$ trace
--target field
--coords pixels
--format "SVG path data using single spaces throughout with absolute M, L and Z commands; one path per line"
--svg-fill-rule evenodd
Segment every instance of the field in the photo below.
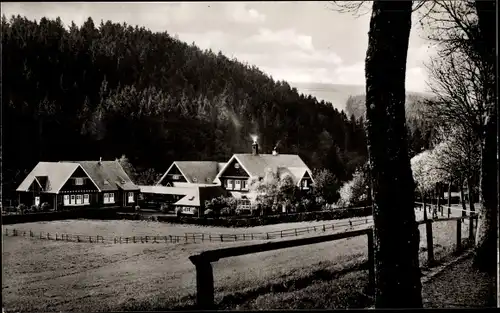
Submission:
M 3 238 L 2 264 L 3 268 L 2 289 L 4 308 L 17 311 L 104 311 L 165 309 L 193 304 L 195 289 L 195 269 L 188 259 L 189 255 L 216 248 L 251 244 L 259 241 L 189 244 L 99 244 L 60 242 L 9 236 Z M 366 236 L 337 241 L 225 259 L 213 263 L 216 297 L 216 301 L 228 308 L 261 309 L 284 308 L 322 308 L 365 307 L 369 300 L 362 290 L 367 282 L 367 271 L 359 267 L 367 258 Z M 313 223 L 301 223 L 269 225 L 246 229 L 218 229 L 187 225 L 167 225 L 153 222 L 129 221 L 102 222 L 78 220 L 11 225 L 18 229 L 22 226 L 35 231 L 61 232 L 109 235 L 132 233 L 139 235 L 195 231 L 220 232 L 257 232 L 297 227 Z M 451 251 L 455 242 L 456 222 L 443 222 L 433 224 L 436 260 L 445 258 Z M 421 224 L 421 264 L 425 264 L 425 226 Z M 329 282 L 336 274 L 350 268 L 358 269 L 338 276 L 333 284 Z M 317 293 L 321 285 L 328 290 L 332 297 L 324 297 L 325 293 Z M 467 221 L 462 228 L 462 239 L 467 237 Z M 361 298 L 363 303 L 356 303 Z

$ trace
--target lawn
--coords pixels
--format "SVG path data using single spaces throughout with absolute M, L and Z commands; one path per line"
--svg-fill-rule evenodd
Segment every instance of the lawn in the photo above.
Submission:
M 65 242 L 3 236 L 2 264 L 3 268 L 2 289 L 4 307 L 8 310 L 37 312 L 46 311 L 105 311 L 165 309 L 193 304 L 195 290 L 195 268 L 188 260 L 188 256 L 204 250 L 255 243 L 260 241 L 189 244 L 97 244 Z M 366 236 L 330 242 L 224 259 L 213 263 L 216 299 L 224 308 L 257 309 L 288 308 L 335 308 L 363 306 L 369 300 L 360 288 L 366 285 L 367 279 L 366 271 L 359 268 L 367 256 Z M 153 234 L 207 230 L 217 233 L 222 230 L 189 225 L 171 225 L 151 222 L 129 221 L 116 221 L 104 222 L 77 220 L 12 225 L 18 229 L 24 227 L 52 232 L 60 231 L 115 235 L 132 233 Z M 441 222 L 434 225 L 436 260 L 442 258 L 454 244 L 456 222 Z M 326 223 L 320 222 L 267 225 L 244 230 L 223 228 L 224 232 L 257 232 L 298 227 L 305 224 Z M 333 284 L 329 282 L 332 276 L 349 268 L 357 268 L 358 270 L 340 275 Z M 420 225 L 421 247 L 425 247 L 425 225 Z M 327 286 L 328 297 L 319 293 L 319 286 Z M 421 265 L 426 259 L 426 252 L 421 248 Z M 468 226 L 464 225 L 462 237 L 466 238 Z M 321 297 L 326 299 L 322 302 L 318 302 Z M 355 303 L 364 298 L 361 304 Z

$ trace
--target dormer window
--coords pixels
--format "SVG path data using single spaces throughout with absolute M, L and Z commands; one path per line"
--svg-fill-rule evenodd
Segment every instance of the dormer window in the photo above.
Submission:
M 109 183 L 106 179 L 104 182 L 105 185 L 109 185 Z

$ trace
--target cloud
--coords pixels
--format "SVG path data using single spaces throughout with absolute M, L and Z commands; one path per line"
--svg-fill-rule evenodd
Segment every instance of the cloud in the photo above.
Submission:
M 176 34 L 180 40 L 190 44 L 193 42 L 201 49 L 211 49 L 215 52 L 217 52 L 224 49 L 231 40 L 231 37 L 227 34 L 221 31 L 208 31 L 203 33 L 195 32 L 180 32 Z
M 242 23 L 247 23 L 251 24 L 264 22 L 266 19 L 266 15 L 260 12 L 253 8 L 247 8 L 247 3 L 237 2 L 231 3 L 225 3 L 226 7 L 226 12 L 229 17 L 235 22 Z
M 306 51 L 310 51 L 314 50 L 314 48 L 311 36 L 297 33 L 294 29 L 287 29 L 274 31 L 266 28 L 260 28 L 258 33 L 251 36 L 244 41 L 248 44 L 274 44 L 281 45 L 287 47 L 297 47 L 301 49 Z

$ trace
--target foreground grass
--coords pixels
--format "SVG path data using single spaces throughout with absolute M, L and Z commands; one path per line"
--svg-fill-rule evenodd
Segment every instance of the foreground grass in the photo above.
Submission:
M 203 251 L 224 247 L 252 244 L 257 242 L 243 242 L 165 245 L 167 244 L 96 244 L 61 242 L 15 237 L 4 237 L 2 256 L 3 275 L 2 282 L 3 301 L 5 309 L 25 312 L 60 311 L 164 310 L 174 308 L 189 308 L 194 304 L 195 284 L 195 268 L 188 260 L 189 256 Z M 229 258 L 213 263 L 216 300 L 221 308 L 241 309 L 304 308 L 331 308 L 358 307 L 370 302 L 363 289 L 368 277 L 362 266 L 367 258 L 367 243 L 365 236 L 331 242 Z M 456 222 L 441 222 L 434 225 L 435 252 L 438 260 L 446 258 L 454 246 Z M 425 265 L 426 257 L 425 226 L 421 225 L 420 263 Z M 119 228 L 119 222 L 127 224 L 131 221 L 112 221 L 113 228 Z M 466 239 L 467 229 L 463 227 L 462 237 Z

